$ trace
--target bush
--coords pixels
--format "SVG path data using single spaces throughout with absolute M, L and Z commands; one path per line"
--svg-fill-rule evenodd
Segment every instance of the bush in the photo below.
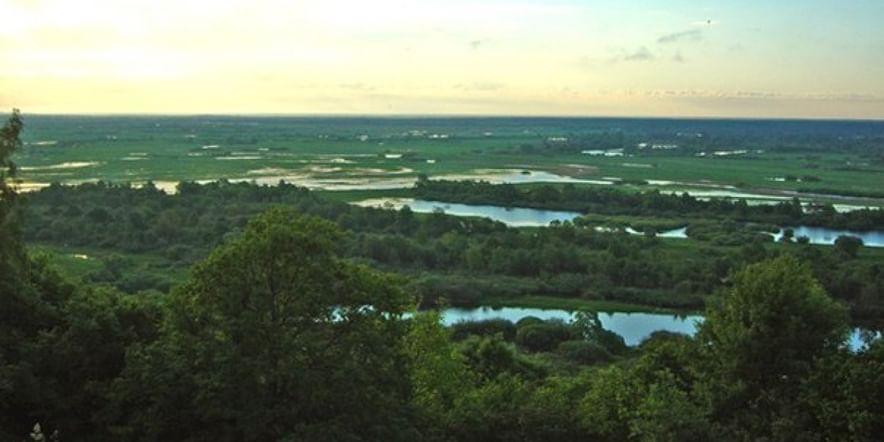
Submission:
M 186 245 L 176 244 L 166 248 L 163 252 L 163 256 L 168 259 L 174 261 L 179 261 L 186 262 L 192 259 L 193 254 L 193 249 Z
M 518 372 L 518 366 L 516 354 L 511 344 L 506 343 L 496 336 L 490 337 L 474 337 L 464 340 L 460 347 L 461 352 L 470 368 L 483 377 L 487 379 L 492 379 L 503 373 L 508 372 L 513 373 Z
M 459 341 L 467 338 L 472 335 L 481 336 L 493 336 L 499 334 L 507 341 L 512 341 L 516 335 L 516 327 L 511 321 L 503 319 L 490 319 L 479 321 L 465 321 L 456 323 L 452 327 L 452 339 Z
M 526 350 L 533 352 L 544 352 L 551 351 L 557 347 L 560 343 L 571 339 L 574 337 L 570 327 L 564 323 L 559 321 L 549 321 L 539 324 L 529 325 L 518 329 L 516 336 L 516 343 Z
M 627 351 L 628 348 L 623 337 L 614 332 L 607 330 L 600 330 L 595 337 L 594 342 L 601 346 L 611 353 L 614 354 L 621 354 Z
M 517 328 L 521 328 L 530 325 L 543 324 L 543 320 L 537 317 L 533 316 L 525 316 L 517 321 L 515 325 Z
M 611 359 L 612 355 L 602 346 L 598 343 L 580 340 L 569 340 L 559 344 L 557 348 L 557 352 L 566 359 L 572 362 L 583 365 L 589 365 L 607 362 Z
M 860 248 L 864 245 L 862 239 L 857 237 L 842 235 L 837 238 L 834 243 L 834 249 L 846 257 L 855 259 Z

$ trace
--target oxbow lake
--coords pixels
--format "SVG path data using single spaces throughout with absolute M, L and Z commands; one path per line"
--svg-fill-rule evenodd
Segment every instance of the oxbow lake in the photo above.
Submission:
M 575 212 L 543 210 L 524 208 L 511 208 L 487 205 L 474 205 L 429 201 L 406 198 L 375 198 L 354 203 L 361 206 L 386 208 L 391 209 L 399 209 L 405 205 L 409 206 L 412 211 L 420 213 L 430 213 L 440 210 L 450 215 L 459 216 L 485 217 L 515 227 L 523 227 L 546 226 L 555 221 L 571 221 L 581 215 Z
M 794 238 L 805 236 L 809 238 L 811 244 L 832 245 L 839 236 L 852 236 L 860 238 L 866 247 L 884 247 L 884 232 L 880 231 L 868 231 L 864 232 L 856 231 L 839 230 L 819 227 L 798 226 L 796 227 L 785 227 L 793 229 L 794 233 Z M 782 237 L 783 229 L 781 231 L 773 235 L 776 242 Z
M 456 216 L 482 217 L 501 222 L 511 227 L 534 227 L 547 226 L 554 221 L 572 221 L 581 215 L 577 212 L 548 210 L 525 208 L 516 208 L 488 205 L 477 205 L 441 202 L 406 198 L 373 198 L 353 203 L 360 206 L 382 208 L 393 210 L 398 210 L 407 205 L 412 211 L 420 213 L 431 213 L 435 211 L 442 211 L 446 214 Z M 656 236 L 664 238 L 687 238 L 685 226 L 673 230 L 658 232 Z M 643 233 L 628 227 L 623 230 L 629 234 L 643 235 Z M 613 228 L 598 227 L 597 231 L 613 231 L 618 230 Z
M 397 210 L 407 205 L 416 213 L 431 213 L 435 211 L 442 211 L 448 215 L 459 216 L 485 217 L 515 227 L 528 227 L 547 226 L 554 221 L 572 221 L 581 215 L 577 212 L 559 211 L 524 208 L 516 208 L 488 205 L 477 205 L 441 202 L 406 198 L 373 198 L 353 203 L 365 207 L 373 207 Z M 811 244 L 824 245 L 832 245 L 840 235 L 860 237 L 866 247 L 884 247 L 884 231 L 855 231 L 841 230 L 819 227 L 798 226 L 796 227 L 783 227 L 793 229 L 795 238 L 802 236 L 808 237 Z M 657 232 L 656 237 L 687 239 L 687 227 L 680 227 L 672 230 Z M 642 235 L 643 233 L 627 226 L 623 231 L 635 235 Z M 597 226 L 597 231 L 615 231 L 619 229 Z M 777 242 L 782 236 L 783 229 L 772 235 Z
M 692 335 L 696 333 L 698 324 L 705 318 L 701 315 L 679 315 L 663 313 L 635 313 L 613 312 L 599 312 L 598 316 L 604 328 L 614 332 L 623 337 L 627 345 L 634 346 L 639 344 L 655 331 L 667 331 Z M 525 317 L 536 317 L 543 320 L 556 319 L 570 321 L 574 316 L 574 312 L 560 309 L 547 309 L 512 307 L 492 308 L 488 307 L 466 308 L 451 307 L 443 310 L 442 321 L 445 325 L 451 325 L 463 321 L 478 321 L 492 319 L 503 319 L 516 322 Z M 856 350 L 863 348 L 862 330 L 858 328 L 853 328 L 848 342 L 851 349 Z

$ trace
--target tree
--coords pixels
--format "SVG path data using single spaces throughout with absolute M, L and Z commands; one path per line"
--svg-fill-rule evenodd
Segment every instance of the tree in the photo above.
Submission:
M 715 305 L 708 310 L 706 320 L 700 327 L 698 338 L 703 350 L 703 358 L 716 411 L 721 419 L 732 424 L 731 429 L 756 436 L 768 434 L 794 397 L 802 380 L 808 376 L 817 358 L 837 350 L 845 341 L 847 329 L 846 310 L 830 298 L 813 278 L 810 269 L 789 255 L 752 265 L 735 275 L 733 288 Z
M 605 330 L 602 325 L 597 313 L 592 311 L 580 311 L 575 314 L 574 321 L 571 326 L 578 336 L 582 339 L 599 345 L 607 351 L 614 354 L 620 354 L 626 351 L 627 347 L 623 338 L 610 330 Z
M 819 360 L 813 374 L 802 386 L 798 400 L 800 407 L 811 411 L 815 418 L 805 426 L 805 431 L 815 435 L 822 440 L 877 441 L 884 430 L 884 396 L 884 341 L 878 339 L 865 350 L 858 353 L 852 353 L 846 349 Z
M 588 433 L 597 436 L 599 440 L 614 441 L 632 440 L 639 441 L 697 441 L 710 440 L 705 408 L 700 405 L 680 386 L 677 378 L 671 371 L 641 362 L 625 369 L 615 365 L 601 370 L 593 377 L 591 386 L 579 405 L 579 412 L 583 426 Z
M 780 240 L 782 242 L 788 243 L 793 241 L 794 235 L 794 230 L 790 228 L 785 228 L 782 232 L 782 236 Z
M 119 434 L 123 439 L 146 433 L 160 439 L 275 440 L 287 437 L 299 440 L 336 440 L 360 438 L 396 440 L 409 426 L 400 421 L 409 386 L 400 340 L 403 324 L 399 316 L 411 302 L 392 277 L 340 260 L 334 250 L 342 235 L 332 223 L 276 208 L 254 219 L 240 237 L 216 250 L 209 258 L 195 267 L 191 280 L 172 293 L 162 335 L 156 344 L 132 351 L 127 372 L 117 384 L 116 394 L 131 424 Z
M 15 151 L 21 148 L 22 144 L 20 140 L 20 135 L 24 127 L 21 115 L 18 109 L 14 109 L 11 115 L 0 131 L 0 189 L 5 200 L 6 196 L 13 191 L 10 184 L 5 181 L 16 176 L 17 168 L 11 158 Z
M 461 351 L 470 369 L 478 375 L 482 380 L 490 380 L 506 373 L 518 373 L 523 368 L 516 352 L 512 345 L 505 342 L 500 335 L 488 336 L 473 336 L 461 343 Z
M 443 433 L 449 423 L 449 413 L 457 401 L 472 387 L 473 375 L 467 368 L 463 355 L 456 350 L 452 344 L 449 330 L 442 326 L 439 313 L 434 311 L 415 315 L 411 322 L 408 333 L 405 338 L 405 350 L 409 363 L 410 378 L 413 391 L 413 403 L 419 409 L 418 417 L 422 422 L 421 427 L 426 428 L 425 435 L 430 438 L 435 429 Z M 441 434 L 435 436 L 442 438 Z
M 854 236 L 841 235 L 834 241 L 834 250 L 842 255 L 842 256 L 850 258 L 856 258 L 859 250 L 863 245 L 862 239 Z
M 108 287 L 72 287 L 60 306 L 57 324 L 50 329 L 44 329 L 24 346 L 25 350 L 20 366 L 27 366 L 37 385 L 30 389 L 33 393 L 30 402 L 19 402 L 20 409 L 31 414 L 29 418 L 21 418 L 21 425 L 39 421 L 58 431 L 65 440 L 116 440 L 107 433 L 107 423 L 100 417 L 107 405 L 106 391 L 113 381 L 121 372 L 124 365 L 126 348 L 137 342 L 150 342 L 156 335 L 160 309 L 158 300 L 148 295 L 130 297 Z M 20 392 L 30 391 L 27 386 L 19 384 Z
M 580 340 L 572 340 L 563 342 L 557 347 L 556 351 L 567 360 L 579 364 L 588 365 L 608 362 L 612 356 L 603 346 L 595 342 Z
M 35 353 L 36 341 L 41 333 L 59 324 L 60 303 L 67 291 L 62 289 L 54 273 L 44 272 L 45 268 L 41 263 L 30 260 L 23 245 L 19 228 L 19 209 L 17 195 L 13 184 L 8 181 L 16 175 L 16 167 L 10 156 L 23 145 L 19 138 L 23 125 L 19 112 L 15 110 L 0 131 L 0 439 L 12 438 L 6 431 L 15 431 L 14 436 L 20 436 L 35 423 L 41 412 L 46 410 L 52 404 L 44 404 L 46 390 L 35 371 L 34 362 L 31 357 Z
M 9 181 L 15 177 L 17 169 L 11 157 L 22 145 L 19 137 L 24 125 L 18 110 L 13 110 L 12 115 L 0 130 L 0 293 L 14 293 L 18 277 L 24 270 L 26 259 L 19 229 L 16 211 L 16 204 L 17 196 L 14 185 Z
M 573 339 L 573 332 L 568 325 L 560 321 L 548 321 L 538 324 L 528 325 L 518 328 L 515 339 L 515 342 L 528 351 L 533 352 L 546 352 L 554 350 L 561 343 Z

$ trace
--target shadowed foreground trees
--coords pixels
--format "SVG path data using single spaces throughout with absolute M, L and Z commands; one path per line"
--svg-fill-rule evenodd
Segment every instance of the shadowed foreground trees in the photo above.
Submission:
M 127 359 L 128 367 L 113 388 L 113 396 L 130 415 L 116 416 L 132 423 L 117 430 L 127 439 L 146 434 L 161 440 L 277 440 L 284 437 L 294 440 L 395 440 L 407 434 L 404 408 L 409 396 L 409 383 L 399 342 L 404 323 L 398 317 L 411 303 L 391 277 L 339 260 L 332 250 L 341 233 L 330 223 L 284 210 L 272 210 L 252 221 L 241 237 L 217 250 L 194 269 L 192 279 L 171 294 L 161 336 L 155 343 L 133 349 Z
M 703 353 L 704 370 L 718 419 L 743 438 L 770 434 L 785 439 L 806 427 L 801 405 L 794 400 L 819 359 L 835 354 L 845 344 L 848 330 L 846 310 L 827 296 L 806 267 L 791 257 L 782 257 L 774 260 L 749 266 L 734 276 L 734 287 L 720 303 L 708 310 L 706 322 L 700 326 L 698 337 Z
M 0 130 L 0 274 L 11 275 L 23 270 L 19 267 L 23 262 L 23 256 L 22 240 L 20 236 L 15 203 L 17 196 L 11 180 L 16 176 L 16 166 L 11 158 L 14 152 L 22 146 L 19 136 L 23 128 L 23 123 L 17 109 Z M 11 290 L 11 286 L 0 286 L 0 290 Z M 15 280 L 7 279 L 5 284 L 14 284 Z
M 454 341 L 435 313 L 404 320 L 400 316 L 411 301 L 388 276 L 342 261 L 333 251 L 339 232 L 327 222 L 275 209 L 255 219 L 242 235 L 215 251 L 159 309 L 128 309 L 124 300 L 138 297 L 88 290 L 67 296 L 57 325 L 24 342 L 54 357 L 17 365 L 45 388 L 34 389 L 31 402 L 2 403 L 7 421 L 27 430 L 38 419 L 48 431 L 59 429 L 63 440 L 312 440 L 556 441 L 809 440 L 872 441 L 883 425 L 880 411 L 884 360 L 880 341 L 857 355 L 844 349 L 845 311 L 824 294 L 805 267 L 788 257 L 764 262 L 735 275 L 733 287 L 710 312 L 698 338 L 658 333 L 636 349 L 627 349 L 587 314 L 571 325 L 533 321 L 498 328 L 516 333 L 487 335 L 490 327 L 461 327 L 462 341 Z M 558 345 L 527 345 L 518 338 L 520 330 L 538 331 L 541 324 L 567 343 L 583 342 L 607 350 L 607 357 L 584 362 L 562 359 Z

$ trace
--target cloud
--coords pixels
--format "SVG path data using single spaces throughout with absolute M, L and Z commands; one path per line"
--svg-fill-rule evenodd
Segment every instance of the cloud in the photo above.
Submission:
M 656 58 L 644 45 L 633 52 L 625 55 L 622 59 L 625 61 L 650 61 Z
M 857 102 L 884 102 L 884 96 L 872 94 L 854 93 L 787 93 L 759 90 L 722 90 L 688 89 L 616 89 L 599 91 L 599 95 L 606 96 L 654 98 L 740 100 L 770 100 L 793 101 L 819 101 L 830 102 L 834 101 Z
M 702 30 L 698 29 L 691 29 L 661 36 L 657 39 L 657 43 L 664 44 L 673 43 L 681 41 L 698 41 L 702 40 L 703 36 Z
M 353 91 L 367 92 L 374 91 L 376 88 L 373 86 L 365 84 L 366 83 L 357 82 L 355 83 L 342 83 L 337 85 L 342 89 Z
M 621 49 L 619 54 L 613 56 L 607 59 L 607 64 L 616 64 L 622 62 L 646 62 L 655 60 L 658 58 L 645 46 L 641 46 L 634 51 L 628 51 Z M 583 67 L 592 67 L 596 64 L 591 58 L 584 56 L 577 62 Z
M 496 91 L 504 88 L 506 86 L 502 83 L 492 82 L 474 82 L 476 83 L 462 84 L 458 84 L 453 87 L 456 89 L 466 91 L 485 92 Z

